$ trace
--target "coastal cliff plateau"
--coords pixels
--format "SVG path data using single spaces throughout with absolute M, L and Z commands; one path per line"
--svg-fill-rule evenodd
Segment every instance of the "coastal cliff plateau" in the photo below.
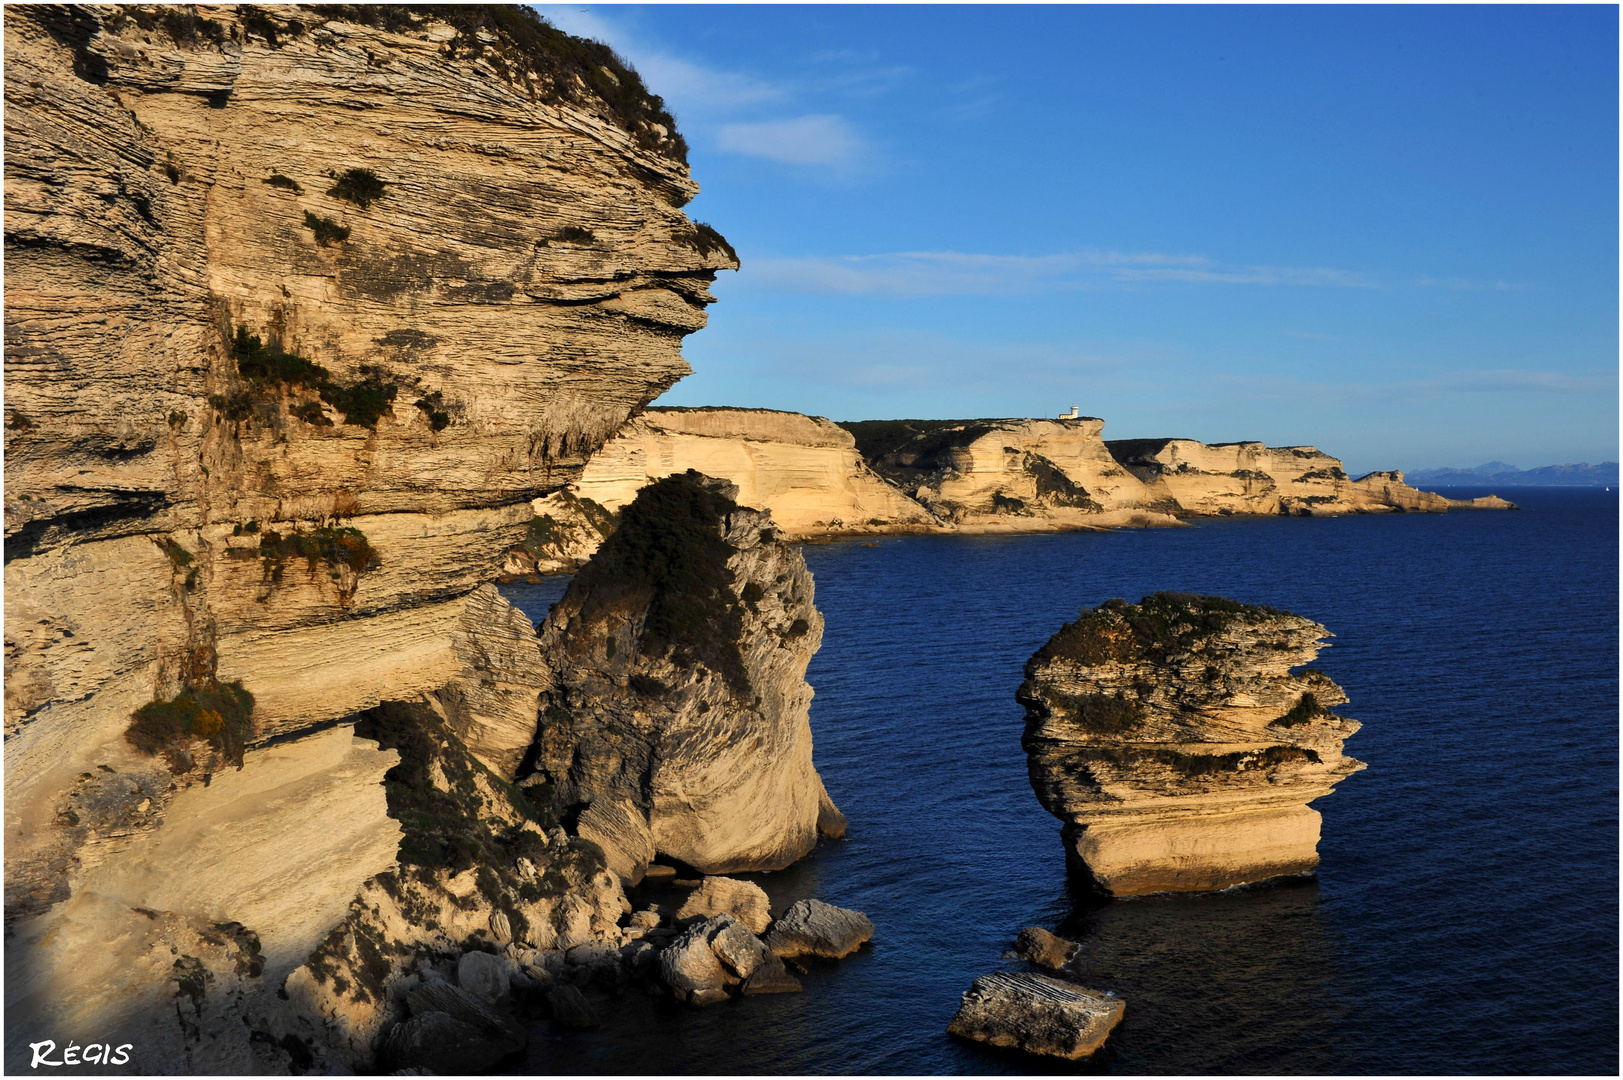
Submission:
M 542 693 L 540 724 L 521 785 L 546 797 L 559 817 L 577 819 L 579 834 L 601 845 L 614 871 L 635 883 L 657 855 L 707 873 L 783 868 L 812 850 L 819 835 L 842 836 L 845 824 L 813 767 L 806 667 L 821 642 L 823 621 L 813 604 L 813 582 L 797 549 L 784 542 L 768 515 L 736 504 L 737 487 L 691 472 L 664 478 L 643 489 L 622 514 L 619 526 L 572 583 L 540 629 L 540 649 L 553 684 Z
M 825 419 L 775 410 L 703 409 L 649 409 L 633 420 L 592 457 L 572 491 L 615 512 L 652 479 L 691 469 L 733 482 L 744 505 L 769 507 L 783 536 L 798 537 L 867 526 L 893 531 L 937 524 L 935 517 L 874 473 L 864 462 L 849 431 Z
M 1259 443 L 1208 445 L 1181 439 L 1104 441 L 1099 418 L 865 421 L 842 423 L 767 409 L 646 409 L 597 451 L 570 489 L 534 501 L 532 523 L 522 543 L 510 550 L 503 570 L 511 576 L 569 571 L 580 565 L 613 528 L 613 516 L 645 483 L 690 468 L 737 483 L 744 503 L 765 508 L 789 538 L 929 532 L 1019 532 L 1177 525 L 1188 517 L 1242 514 L 1312 516 L 1357 513 L 1515 508 L 1500 498 L 1453 501 L 1409 486 L 1399 472 L 1375 472 L 1353 480 L 1338 460 L 1311 447 L 1268 448 Z
M 1339 460 L 1308 446 L 1268 448 L 1258 441 L 1209 445 L 1186 439 L 1114 440 L 1105 443 L 1110 454 L 1158 497 L 1173 501 L 1186 513 L 1206 515 L 1256 514 L 1310 516 L 1327 514 L 1446 510 L 1451 507 L 1476 508 L 1471 502 L 1454 501 L 1409 486 L 1400 471 L 1373 472 L 1356 479 L 1348 477 Z
M 703 325 L 715 271 L 738 266 L 724 238 L 680 212 L 696 192 L 670 114 L 606 47 L 563 35 L 517 7 L 17 5 L 6 8 L 5 783 L 8 1067 L 26 1068 L 28 1040 L 96 1042 L 139 1028 L 143 1071 L 276 1071 L 315 1057 L 336 1068 L 367 1068 L 384 1003 L 368 926 L 389 925 L 388 947 L 442 949 L 501 912 L 507 926 L 580 924 L 534 905 L 577 897 L 603 932 L 619 886 L 575 836 L 528 840 L 523 864 L 508 849 L 546 817 L 506 786 L 534 730 L 538 646 L 487 583 L 533 519 L 532 500 L 562 490 L 627 418 L 687 372 L 680 340 Z M 429 819 L 405 819 L 396 796 L 422 780 L 496 831 L 450 844 L 501 864 L 489 873 L 405 851 Z M 304 994 L 298 973 L 339 968 L 312 955 L 357 905 L 369 912 L 328 950 L 372 974 Z M 434 732 L 434 753 L 367 716 L 388 701 Z M 516 864 L 539 874 L 544 849 L 559 874 L 522 905 Z M 401 870 L 426 866 L 426 878 L 390 893 L 397 846 Z
M 1315 868 L 1321 816 L 1307 805 L 1364 765 L 1340 752 L 1359 724 L 1330 710 L 1347 698 L 1331 679 L 1313 669 L 1292 673 L 1315 658 L 1328 631 L 1303 617 L 1215 597 L 1160 592 L 1135 605 L 1117 599 L 1079 614 L 1029 660 L 1017 697 L 1026 710 L 1025 746 L 1032 785 L 1043 807 L 1061 819 L 1069 864 L 1080 879 L 1107 896 L 1211 890 Z
M 1106 423 L 1099 418 L 1079 417 L 1054 420 L 1028 419 L 952 421 L 863 421 L 842 425 L 854 434 L 859 451 L 872 467 L 945 522 L 970 530 L 1036 528 L 1060 525 L 1136 525 L 1171 524 L 1175 503 L 1151 494 L 1140 481 L 1111 457 L 1100 435 Z

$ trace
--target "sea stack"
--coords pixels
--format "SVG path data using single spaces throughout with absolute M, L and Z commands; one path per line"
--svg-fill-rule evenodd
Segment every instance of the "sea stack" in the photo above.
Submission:
M 1071 870 L 1098 891 L 1113 896 L 1216 889 L 1314 869 L 1321 816 L 1307 805 L 1364 765 L 1340 752 L 1359 724 L 1330 710 L 1348 699 L 1339 686 L 1317 670 L 1292 671 L 1314 660 L 1328 632 L 1322 625 L 1289 613 L 1217 597 L 1161 592 L 1133 604 L 1113 599 L 1066 624 L 1028 662 L 1017 698 L 1026 708 L 1025 746 L 1033 788 L 1045 808 L 1065 822 L 1062 831 Z
M 845 825 L 813 766 L 806 667 L 821 642 L 823 622 L 813 603 L 813 582 L 797 549 L 783 543 L 767 513 L 736 505 L 736 486 L 691 471 L 651 483 L 622 512 L 618 527 L 581 571 L 540 629 L 541 652 L 553 685 L 542 693 L 531 771 L 519 781 L 547 798 L 561 818 L 578 820 L 580 835 L 602 846 L 611 868 L 632 883 L 639 880 L 658 854 L 709 874 L 782 869 L 811 851 L 821 835 L 843 836 Z

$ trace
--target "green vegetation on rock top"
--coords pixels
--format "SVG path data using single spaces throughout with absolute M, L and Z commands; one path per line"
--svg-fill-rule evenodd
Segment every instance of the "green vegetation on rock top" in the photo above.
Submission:
M 739 646 L 744 616 L 732 588 L 733 575 L 727 564 L 734 550 L 722 538 L 723 519 L 738 508 L 730 498 L 703 485 L 701 475 L 691 471 L 666 477 L 642 489 L 635 500 L 621 511 L 619 526 L 573 580 L 563 603 L 579 600 L 581 620 L 591 624 L 611 609 L 629 603 L 648 604 L 639 649 L 650 657 L 669 651 L 685 661 L 700 664 L 725 677 L 734 688 L 742 691 L 748 686 Z
M 209 679 L 197 685 L 187 686 L 174 699 L 153 701 L 135 710 L 125 736 L 137 750 L 150 755 L 164 754 L 179 771 L 190 770 L 192 763 L 185 753 L 186 744 L 193 739 L 206 741 L 227 761 L 241 769 L 245 746 L 252 734 L 253 695 L 244 689 L 240 682 L 222 683 Z
M 1061 657 L 1089 665 L 1163 659 L 1170 654 L 1186 651 L 1237 623 L 1259 623 L 1290 615 L 1265 606 L 1242 604 L 1226 598 L 1173 592 L 1158 592 L 1133 605 L 1116 598 L 1090 610 L 1084 610 L 1075 621 L 1064 625 L 1032 658 L 1033 665 Z
M 906 459 L 908 465 L 923 468 L 930 467 L 935 456 L 944 450 L 967 445 L 993 430 L 993 426 L 1002 420 L 876 420 L 837 422 L 839 426 L 852 433 L 860 455 L 872 465 L 887 459 Z

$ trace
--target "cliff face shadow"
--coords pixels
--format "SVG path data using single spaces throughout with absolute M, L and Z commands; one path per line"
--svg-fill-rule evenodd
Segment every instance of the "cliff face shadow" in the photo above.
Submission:
M 1077 979 L 1093 989 L 1114 991 L 1129 1003 L 1123 1024 L 1112 1037 L 1113 1071 L 1167 1073 L 1346 1073 L 1358 1071 L 1354 1053 L 1336 1033 L 1347 1008 L 1334 991 L 1338 975 L 1335 935 L 1322 911 L 1318 881 L 1311 877 L 1291 877 L 1211 894 L 1164 894 L 1109 902 L 1071 885 L 1071 908 L 1057 932 L 1081 945 L 1073 963 Z

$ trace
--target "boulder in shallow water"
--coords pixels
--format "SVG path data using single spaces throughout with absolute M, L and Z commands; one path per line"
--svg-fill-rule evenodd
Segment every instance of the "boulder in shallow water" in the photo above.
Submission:
M 680 999 L 696 1006 L 726 999 L 725 987 L 731 979 L 712 949 L 708 939 L 712 934 L 733 921 L 729 916 L 719 916 L 690 927 L 667 946 L 659 957 L 659 978 Z
M 1075 943 L 1059 937 L 1039 927 L 1026 927 L 1018 936 L 1014 945 L 1014 954 L 1019 957 L 1039 966 L 1054 970 L 1060 970 L 1076 951 L 1078 947 Z
M 951 1035 L 1028 1053 L 1077 1060 L 1096 1052 L 1123 1017 L 1124 1001 L 1046 975 L 1000 972 L 978 978 L 963 996 L 960 1007 L 947 1028 Z
M 742 990 L 743 995 L 754 995 L 774 993 L 797 992 L 802 991 L 802 985 L 793 975 L 789 974 L 783 960 L 774 954 L 767 953 L 765 959 L 749 976 L 745 981 Z
M 689 918 L 696 915 L 707 917 L 725 913 L 733 916 L 752 933 L 758 935 L 765 932 L 771 921 L 769 901 L 764 889 L 753 883 L 726 877 L 706 877 L 699 888 L 692 893 L 677 912 L 677 919 Z
M 549 1012 L 554 1023 L 566 1028 L 585 1029 L 597 1027 L 601 1022 L 599 1016 L 580 990 L 573 985 L 554 983 L 547 987 L 545 997 Z
M 415 1017 L 432 1012 L 443 1012 L 459 1022 L 479 1031 L 498 1058 L 523 1049 L 527 1044 L 527 1035 L 516 1022 L 473 994 L 443 981 L 428 982 L 407 994 L 408 1006 Z M 439 1071 L 477 1071 L 468 1066 L 458 1069 L 443 1070 L 423 1062 L 416 1062 Z
M 482 1030 L 440 1011 L 427 1011 L 411 1017 L 393 1027 L 385 1039 L 380 1054 L 385 1066 L 409 1074 L 421 1074 L 410 1070 L 427 1070 L 430 1074 L 453 1075 L 483 1072 L 496 1066 L 509 1051 L 499 1043 L 491 1041 Z
M 461 988 L 491 1004 L 499 1003 L 510 997 L 510 980 L 508 963 L 502 957 L 483 952 L 469 952 L 459 959 L 457 971 L 457 981 Z
M 729 920 L 712 933 L 709 940 L 712 951 L 727 969 L 740 979 L 748 979 L 766 960 L 771 955 L 764 944 L 742 923 Z
M 775 954 L 782 958 L 810 956 L 838 959 L 851 954 L 872 938 L 876 928 L 864 913 L 841 908 L 816 900 L 802 900 L 793 905 L 772 927 L 765 944 Z

